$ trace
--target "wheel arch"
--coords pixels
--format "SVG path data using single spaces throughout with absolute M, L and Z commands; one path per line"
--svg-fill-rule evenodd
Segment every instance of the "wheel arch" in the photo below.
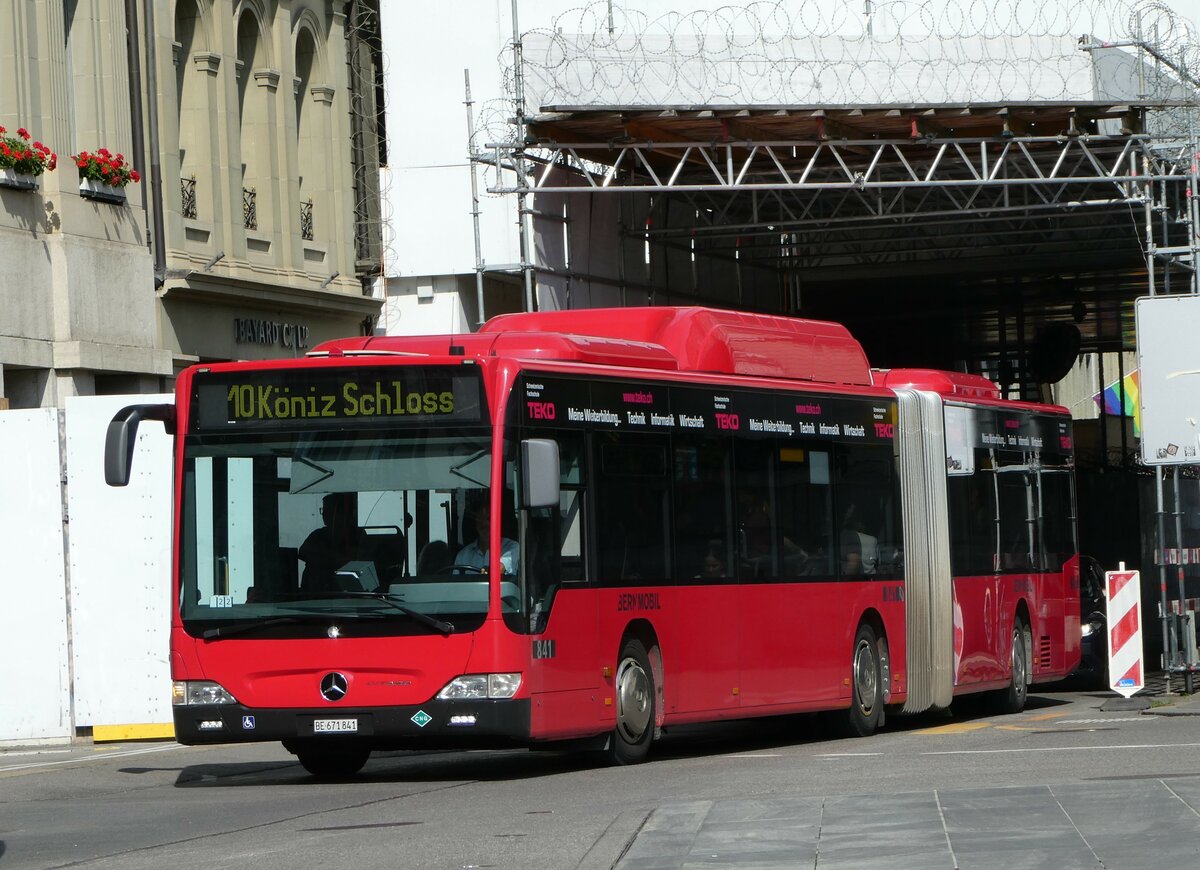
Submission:
M 861 614 L 857 625 L 865 623 L 871 626 L 875 633 L 877 639 L 883 640 L 887 640 L 887 634 L 885 624 L 882 616 L 876 608 L 872 607 L 867 607 Z M 857 627 L 856 625 L 855 632 L 857 632 Z
M 637 618 L 632 620 L 624 627 L 617 649 L 618 656 L 628 641 L 634 639 L 639 640 L 645 649 L 650 662 L 656 695 L 655 714 L 655 728 L 661 728 L 664 722 L 665 700 L 665 676 L 662 649 L 658 632 L 650 621 L 644 618 Z

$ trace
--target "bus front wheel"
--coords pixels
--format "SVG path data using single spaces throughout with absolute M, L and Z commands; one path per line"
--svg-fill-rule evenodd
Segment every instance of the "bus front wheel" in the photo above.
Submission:
M 610 738 L 606 753 L 609 762 L 616 765 L 637 764 L 646 757 L 654 734 L 656 714 L 656 691 L 652 669 L 647 652 L 641 641 L 630 638 L 622 647 L 615 676 L 616 714 L 616 725 Z
M 294 753 L 302 767 L 315 778 L 323 780 L 337 780 L 351 778 L 360 771 L 370 757 L 370 748 L 353 744 L 345 745 L 335 745 L 318 741 L 293 744 L 288 744 L 284 747 Z
M 856 635 L 852 660 L 852 673 L 851 677 L 852 699 L 847 722 L 847 731 L 850 736 L 868 736 L 874 733 L 881 724 L 884 704 L 882 669 L 878 644 L 875 632 L 869 624 L 861 624 Z

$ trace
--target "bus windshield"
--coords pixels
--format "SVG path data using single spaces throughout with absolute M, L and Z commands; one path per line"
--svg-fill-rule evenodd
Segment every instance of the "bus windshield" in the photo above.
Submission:
M 263 636 L 306 636 L 335 630 L 346 635 L 445 632 L 477 629 L 488 612 L 488 562 L 476 540 L 486 506 L 491 472 L 491 433 L 483 428 L 372 430 L 189 436 L 185 449 L 180 564 L 180 609 L 188 632 L 210 638 L 234 632 L 251 637 L 259 627 Z M 503 573 L 515 572 L 516 565 L 502 564 Z

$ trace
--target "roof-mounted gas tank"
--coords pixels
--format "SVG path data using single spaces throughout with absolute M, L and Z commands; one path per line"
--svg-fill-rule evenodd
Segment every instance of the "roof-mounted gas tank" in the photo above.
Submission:
M 518 356 L 523 337 L 554 332 L 585 346 L 587 338 L 630 342 L 641 349 L 624 363 L 608 340 L 595 343 L 606 347 L 603 362 L 610 365 L 646 366 L 649 348 L 658 347 L 675 360 L 678 370 L 762 376 L 817 382 L 872 385 L 871 370 L 861 346 L 842 325 L 818 321 L 695 307 L 648 307 L 595 309 L 499 315 L 482 326 L 479 333 L 505 335 L 504 349 Z

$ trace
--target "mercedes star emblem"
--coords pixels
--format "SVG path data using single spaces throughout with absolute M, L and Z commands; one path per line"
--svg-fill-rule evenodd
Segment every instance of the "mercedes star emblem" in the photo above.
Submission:
M 340 630 L 339 626 L 335 625 L 331 625 L 327 630 L 327 636 L 331 639 L 337 639 L 340 635 Z
M 340 701 L 346 694 L 348 689 L 348 680 L 342 673 L 332 672 L 327 674 L 322 678 L 320 686 L 320 693 L 327 701 L 334 702 Z

